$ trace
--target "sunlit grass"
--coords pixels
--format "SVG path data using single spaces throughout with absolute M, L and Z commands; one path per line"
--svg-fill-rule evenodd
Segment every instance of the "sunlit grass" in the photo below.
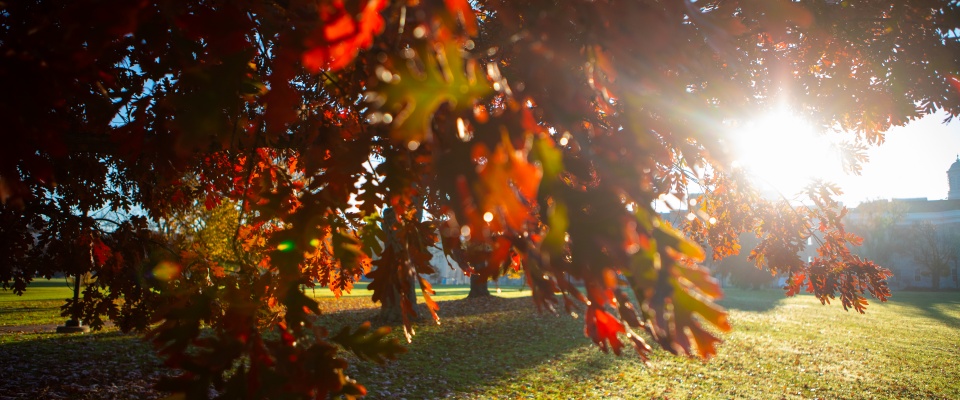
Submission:
M 41 279 L 33 281 L 22 296 L 17 295 L 11 290 L 0 290 L 0 327 L 9 326 L 17 326 L 62 324 L 66 319 L 60 315 L 60 308 L 68 298 L 72 297 L 73 292 L 63 278 L 49 280 Z
M 12 289 L 0 290 L 0 303 L 28 301 L 62 301 L 73 296 L 73 289 L 67 281 L 62 278 L 56 278 L 48 280 L 42 278 L 32 281 L 22 296 L 16 295 Z
M 467 296 L 469 292 L 469 285 L 438 285 L 433 287 L 435 293 L 434 298 L 440 300 L 446 300 L 461 299 Z M 500 293 L 494 284 L 490 283 L 489 288 L 491 293 L 499 297 L 510 298 L 530 296 L 530 291 L 528 287 L 506 286 L 501 287 Z M 349 293 L 343 293 L 341 297 L 344 298 L 356 297 L 369 298 L 373 292 L 367 289 L 369 282 L 357 282 Z M 327 288 L 319 287 L 314 289 L 303 287 L 306 293 L 317 299 L 326 299 L 335 298 L 334 294 Z M 422 299 L 423 295 L 418 285 L 416 288 L 417 297 Z
M 729 310 L 734 332 L 726 334 L 718 356 L 706 363 L 656 351 L 648 368 L 631 352 L 619 357 L 602 353 L 583 336 L 582 319 L 536 312 L 527 292 L 505 287 L 500 295 L 514 298 L 463 299 L 469 290 L 467 286 L 437 287 L 437 299 L 441 301 L 441 326 L 424 319 L 417 324 L 410 352 L 384 367 L 351 359 L 350 375 L 368 387 L 372 399 L 415 398 L 562 398 L 759 398 L 960 398 L 960 292 L 920 293 L 897 292 L 889 303 L 871 302 L 866 315 L 843 311 L 839 304 L 824 306 L 810 295 L 784 298 L 780 290 L 748 291 L 729 289 L 723 303 Z M 0 334 L 0 357 L 20 356 L 20 364 L 38 363 L 33 368 L 69 348 L 98 348 L 96 354 L 107 354 L 115 339 L 120 349 L 135 356 L 125 362 L 137 364 L 140 356 L 145 369 L 154 371 L 157 359 L 147 355 L 150 346 L 131 337 L 109 332 L 57 341 L 55 334 Z M 370 303 L 365 284 L 358 285 L 351 294 L 336 300 L 326 289 L 316 291 L 323 313 L 319 321 L 333 331 L 343 326 L 354 327 L 365 320 L 377 321 L 378 305 Z M 5 322 L 25 313 L 2 308 Z M 16 303 L 0 296 L 0 308 Z M 50 302 L 39 295 L 36 305 Z M 399 328 L 393 334 L 403 341 Z M 45 355 L 31 360 L 29 354 Z
M 483 306 L 490 311 L 485 314 L 470 314 L 470 301 L 453 302 L 455 310 L 440 310 L 446 317 L 442 326 L 422 325 L 410 348 L 411 352 L 387 368 L 359 364 L 354 374 L 374 393 L 373 398 L 430 398 L 444 396 L 455 398 L 893 398 L 960 398 L 960 293 L 901 293 L 889 304 L 872 304 L 866 315 L 843 311 L 839 305 L 823 306 L 811 295 L 784 299 L 781 291 L 742 291 L 730 289 L 725 303 L 730 309 L 734 332 L 728 334 L 718 356 L 706 363 L 656 351 L 648 368 L 632 353 L 621 357 L 604 354 L 583 337 L 581 320 L 534 313 L 528 299 L 494 301 Z
M 66 319 L 60 315 L 60 308 L 66 299 L 72 297 L 73 291 L 62 278 L 50 280 L 41 279 L 33 281 L 22 296 L 15 295 L 12 290 L 0 290 L 0 327 L 62 324 Z M 328 312 L 371 308 L 370 299 L 372 292 L 367 290 L 368 282 L 357 282 L 351 291 L 342 295 L 338 300 L 328 288 L 321 287 L 313 288 L 303 287 L 304 292 L 323 303 L 322 309 Z M 469 292 L 469 285 L 457 285 L 455 286 L 435 286 L 434 301 L 444 301 L 464 298 Z M 529 288 L 503 287 L 498 296 L 508 298 L 530 296 Z M 423 295 L 418 286 L 417 291 L 418 301 L 423 302 Z M 491 293 L 497 293 L 497 288 L 492 283 L 490 287 Z

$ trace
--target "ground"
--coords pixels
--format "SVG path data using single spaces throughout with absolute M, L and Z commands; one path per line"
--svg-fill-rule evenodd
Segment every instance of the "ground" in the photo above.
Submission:
M 618 357 L 600 352 L 583 335 L 582 320 L 537 313 L 526 291 L 505 287 L 499 297 L 464 300 L 468 287 L 440 287 L 442 326 L 421 323 L 408 353 L 385 367 L 353 361 L 350 374 L 367 386 L 373 399 L 582 398 L 960 398 L 960 292 L 896 293 L 888 304 L 872 303 L 865 315 L 845 311 L 837 304 L 824 306 L 811 296 L 784 297 L 780 290 L 729 290 L 723 303 L 730 311 L 734 332 L 726 334 L 718 356 L 706 363 L 657 351 L 647 367 L 633 353 Z M 149 386 L 163 371 L 147 344 L 136 337 L 112 331 L 83 335 L 60 335 L 46 331 L 61 320 L 55 299 L 64 297 L 57 287 L 42 286 L 29 298 L 18 298 L 7 292 L 0 292 L 0 399 L 91 398 L 158 398 Z M 335 327 L 375 318 L 378 310 L 366 300 L 369 292 L 360 287 L 351 295 L 336 301 L 320 290 L 316 292 L 326 313 L 321 320 Z

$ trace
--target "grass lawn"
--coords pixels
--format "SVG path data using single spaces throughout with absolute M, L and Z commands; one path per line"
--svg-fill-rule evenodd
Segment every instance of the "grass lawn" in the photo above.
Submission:
M 0 328 L 6 327 L 63 324 L 67 318 L 60 316 L 60 307 L 64 304 L 64 300 L 73 296 L 73 291 L 64 280 L 60 278 L 51 280 L 39 279 L 32 282 L 23 296 L 18 296 L 11 290 L 0 290 Z M 358 282 L 350 293 L 346 293 L 337 301 L 327 288 L 305 289 L 307 294 L 313 296 L 324 303 L 326 311 L 330 312 L 370 308 L 369 299 L 371 295 L 366 282 Z M 437 286 L 435 300 L 440 301 L 464 298 L 469 292 L 469 285 Z M 530 296 L 529 290 L 521 290 L 515 287 L 503 289 L 498 296 L 510 298 Z M 496 288 L 491 285 L 491 293 L 496 292 Z
M 897 292 L 888 304 L 871 303 L 866 315 L 843 311 L 839 305 L 822 306 L 811 296 L 784 298 L 779 290 L 757 291 L 728 290 L 724 304 L 730 311 L 734 331 L 726 335 L 718 356 L 706 363 L 655 351 L 650 367 L 644 366 L 633 353 L 620 357 L 602 353 L 583 336 L 582 320 L 536 313 L 527 292 L 505 287 L 501 295 L 510 298 L 466 299 L 467 287 L 438 287 L 442 325 L 420 323 L 409 353 L 387 366 L 352 362 L 350 375 L 366 385 L 372 399 L 474 398 L 605 398 L 829 398 L 960 398 L 960 292 L 922 293 Z M 147 386 L 161 371 L 147 345 L 136 338 L 111 331 L 72 337 L 46 333 L 3 333 L 0 328 L 0 394 L 14 398 L 134 398 L 151 395 Z M 368 300 L 369 292 L 362 286 L 337 301 L 319 288 L 316 293 L 326 314 L 320 320 L 333 329 L 375 318 L 377 310 Z M 0 293 L 0 306 L 6 320 L 9 313 L 7 294 Z M 62 367 L 50 364 L 60 359 L 70 360 L 67 378 Z M 37 303 L 46 302 L 38 293 Z
M 65 300 L 73 296 L 73 290 L 63 278 L 55 278 L 50 280 L 42 279 L 34 280 L 22 296 L 15 295 L 12 290 L 0 290 L 0 327 L 11 326 L 62 324 L 67 318 L 60 316 L 60 309 Z
M 373 398 L 570 398 L 678 398 L 960 398 L 960 293 L 896 293 L 893 301 L 884 304 L 872 303 L 866 315 L 843 311 L 839 305 L 823 306 L 812 296 L 804 295 L 786 299 L 779 290 L 745 291 L 730 289 L 723 304 L 730 309 L 734 331 L 726 336 L 719 356 L 705 363 L 657 351 L 647 368 L 632 353 L 621 357 L 602 353 L 583 336 L 582 320 L 537 314 L 528 299 L 476 301 L 464 300 L 442 303 L 443 326 L 421 325 L 408 353 L 387 368 L 358 363 L 354 375 L 368 386 Z M 477 308 L 490 310 L 482 314 L 474 313 Z

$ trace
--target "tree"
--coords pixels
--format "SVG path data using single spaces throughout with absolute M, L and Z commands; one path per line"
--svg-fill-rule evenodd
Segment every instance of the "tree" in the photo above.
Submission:
M 960 240 L 955 231 L 946 230 L 942 227 L 928 222 L 922 222 L 904 228 L 900 236 L 906 240 L 902 245 L 903 251 L 913 259 L 922 270 L 922 275 L 931 277 L 932 288 L 936 290 L 940 288 L 940 277 L 949 277 L 958 257 L 958 246 L 960 246 Z
M 893 255 L 902 248 L 898 232 L 898 226 L 901 222 L 906 212 L 906 206 L 900 202 L 880 200 L 860 204 L 857 210 L 860 217 L 855 221 L 851 222 L 851 229 L 865 239 L 860 252 L 866 257 L 882 264 L 886 264 L 892 261 Z
M 769 272 L 759 268 L 754 263 L 749 260 L 748 254 L 739 254 L 726 257 L 718 261 L 715 267 L 715 272 L 721 279 L 727 277 L 732 285 L 738 288 L 747 289 L 756 289 L 768 287 L 773 283 L 775 278 Z M 745 234 L 739 239 L 739 243 L 743 246 L 756 246 L 757 240 L 749 234 Z
M 35 275 L 94 273 L 99 284 L 84 291 L 84 318 L 129 318 L 123 329 L 144 329 L 169 366 L 185 371 L 160 387 L 204 399 L 211 384 L 228 397 L 363 395 L 363 387 L 346 377 L 335 344 L 374 362 L 392 358 L 403 349 L 366 325 L 327 336 L 309 317 L 320 310 L 299 288 L 316 280 L 338 293 L 369 272 L 374 301 L 399 303 L 409 341 L 415 312 L 410 293 L 418 283 L 433 319 L 439 319 L 429 283 L 420 277 L 427 246 L 489 245 L 483 265 L 499 267 L 516 255 L 540 309 L 583 308 L 587 335 L 602 348 L 619 354 L 627 343 L 646 358 L 648 338 L 667 351 L 709 358 L 720 340 L 700 323 L 728 331 L 725 311 L 712 302 L 722 293 L 699 263 L 706 256 L 696 241 L 709 243 L 717 258 L 739 251 L 738 235 L 753 230 L 761 240 L 749 255 L 758 265 L 789 277 L 788 295 L 805 287 L 825 303 L 839 295 L 844 307 L 864 312 L 867 293 L 886 300 L 888 271 L 850 252 L 859 239 L 845 230 L 836 187 L 822 182 L 807 189 L 808 206 L 764 200 L 737 171 L 720 131 L 758 112 L 782 104 L 820 127 L 855 132 L 858 140 L 846 147 L 847 168 L 857 172 L 864 144 L 882 143 L 884 131 L 938 110 L 960 115 L 959 5 L 953 1 L 682 1 L 472 1 L 300 0 L 231 2 L 215 0 L 34 0 L 3 3 L 0 21 L 3 145 L 0 150 L 0 281 L 21 293 Z M 235 234 L 246 256 L 234 270 L 212 273 L 211 260 L 157 232 L 155 223 L 181 210 L 217 203 L 227 198 L 250 216 Z M 706 192 L 683 232 L 665 223 L 652 206 L 661 195 L 684 198 L 697 183 Z M 114 232 L 104 232 L 86 212 L 106 206 L 121 212 L 137 206 L 148 216 L 118 222 Z M 814 229 L 821 240 L 812 263 L 797 257 Z M 397 241 L 385 247 L 380 210 L 394 209 L 390 227 Z M 94 262 L 68 262 L 93 246 Z
M 477 244 L 467 241 L 466 243 L 452 244 L 445 247 L 451 248 L 450 254 L 464 273 L 469 276 L 469 282 L 470 286 L 467 298 L 487 297 L 491 295 L 488 285 L 491 277 L 498 275 L 499 271 L 497 267 L 490 268 L 487 264 L 491 249 L 486 244 Z M 448 241 L 458 242 L 458 239 L 448 239 Z
M 432 257 L 427 248 L 437 241 L 435 234 L 408 229 L 413 228 L 433 229 L 433 224 L 421 224 L 422 212 L 414 212 L 414 218 L 403 224 L 392 208 L 384 208 L 382 222 L 386 240 L 384 251 L 380 252 L 381 259 L 376 262 L 377 268 L 367 276 L 375 279 L 369 288 L 375 291 L 374 300 L 381 302 L 381 318 L 387 321 L 403 321 L 405 328 L 410 327 L 410 318 L 417 319 L 415 286 L 419 278 L 426 289 L 430 287 L 426 280 L 418 277 L 422 274 L 430 274 L 436 272 L 429 263 Z

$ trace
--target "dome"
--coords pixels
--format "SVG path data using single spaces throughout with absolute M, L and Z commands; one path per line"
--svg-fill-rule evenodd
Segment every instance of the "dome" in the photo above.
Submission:
M 946 172 L 948 177 L 949 188 L 948 195 L 948 199 L 954 200 L 955 199 L 960 199 L 960 155 L 958 155 L 957 159 Z

